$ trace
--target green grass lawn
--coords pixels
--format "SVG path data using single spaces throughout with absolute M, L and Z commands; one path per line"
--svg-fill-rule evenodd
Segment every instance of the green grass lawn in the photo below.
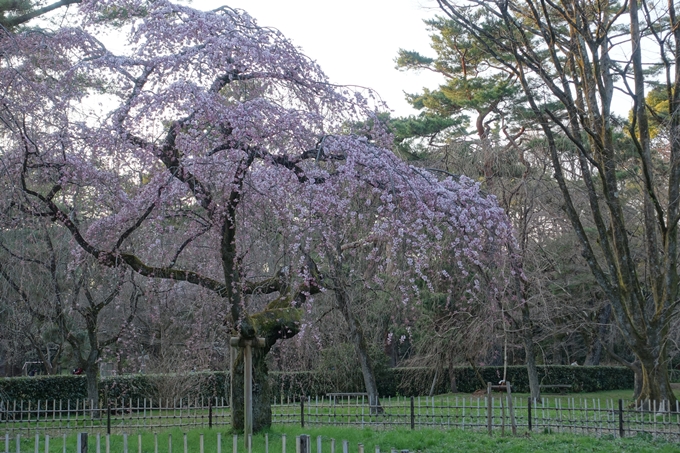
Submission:
M 536 424 L 549 424 L 551 420 L 565 420 L 574 425 L 573 432 L 589 431 L 590 427 L 599 428 L 599 434 L 615 429 L 614 422 L 619 399 L 623 399 L 627 429 L 631 427 L 627 421 L 642 421 L 646 423 L 662 419 L 649 414 L 641 415 L 632 409 L 632 389 L 592 393 L 544 394 L 541 401 L 533 404 L 532 418 Z M 363 427 L 368 423 L 378 423 L 383 428 L 410 427 L 411 399 L 404 397 L 381 398 L 384 414 L 372 415 L 365 398 L 355 398 L 333 401 L 326 398 L 313 398 L 305 403 L 305 424 L 309 426 L 330 425 L 351 425 Z M 486 408 L 485 398 L 468 394 L 457 393 L 429 397 L 417 397 L 413 399 L 415 423 L 418 428 L 434 427 L 447 428 L 457 426 L 468 428 L 472 425 L 485 426 Z M 165 430 L 180 426 L 184 429 L 208 429 L 208 409 L 188 407 L 158 410 L 147 408 L 130 412 L 120 411 L 110 417 L 112 433 L 120 434 L 124 432 Z M 88 413 L 53 414 L 48 412 L 37 419 L 36 413 L 31 414 L 31 420 L 13 418 L 0 426 L 0 430 L 31 432 L 39 431 L 43 433 L 58 434 L 65 431 L 82 430 L 90 432 L 106 432 L 107 414 L 98 419 L 92 419 Z M 273 406 L 273 425 L 300 425 L 301 406 L 299 402 Z M 504 413 L 507 426 L 509 413 L 505 393 L 493 393 L 494 402 L 493 411 L 495 430 L 501 422 Z M 513 403 L 518 424 L 527 424 L 528 410 L 527 406 L 528 394 L 513 394 Z M 216 429 L 223 429 L 230 424 L 230 409 L 226 408 L 213 409 L 212 423 Z M 680 415 L 672 414 L 665 421 L 680 426 Z M 501 401 L 505 407 L 501 410 Z
M 382 452 L 390 452 L 393 447 L 398 451 L 407 449 L 412 452 L 445 453 L 456 451 L 473 452 L 613 452 L 680 452 L 680 445 L 646 436 L 618 439 L 608 435 L 600 438 L 565 434 L 524 433 L 516 437 L 495 435 L 490 438 L 486 433 L 457 430 L 421 430 L 413 431 L 400 429 L 384 431 L 365 429 L 328 427 L 304 429 L 296 427 L 278 427 L 268 432 L 269 452 L 278 453 L 282 452 L 282 438 L 286 435 L 286 453 L 295 452 L 295 437 L 302 433 L 311 435 L 312 451 L 316 452 L 317 437 L 322 436 L 322 452 L 331 452 L 331 439 L 335 439 L 335 452 L 342 452 L 342 441 L 347 439 L 350 452 L 357 452 L 359 443 L 363 444 L 365 453 L 373 453 L 378 445 Z M 159 452 L 168 452 L 168 437 L 172 438 L 172 452 L 184 452 L 184 432 L 180 430 L 163 431 L 156 435 L 148 432 L 142 433 L 142 453 L 154 453 L 156 438 Z M 217 453 L 217 431 L 195 430 L 187 433 L 187 452 L 200 453 L 200 438 L 203 433 L 204 452 Z M 221 435 L 221 452 L 233 452 L 233 436 L 226 430 Z M 253 437 L 253 453 L 265 453 L 265 435 L 261 433 Z M 118 435 L 110 438 L 110 451 L 120 453 L 124 451 L 123 437 Z M 128 452 L 138 452 L 138 433 L 128 435 Z M 36 441 L 31 437 L 21 441 L 21 452 L 34 451 Z M 50 453 L 63 451 L 62 437 L 50 439 Z M 72 452 L 76 450 L 76 436 L 72 435 L 67 437 L 67 451 Z M 89 436 L 89 452 L 96 453 L 96 436 Z M 238 452 L 246 452 L 242 436 L 238 436 L 237 444 Z M 100 438 L 100 451 L 105 452 L 105 436 Z M 15 438 L 10 438 L 9 451 L 15 451 Z M 45 451 L 42 437 L 37 451 Z
M 627 431 L 627 438 L 616 439 L 618 417 L 616 411 L 619 398 L 631 403 L 632 389 L 596 393 L 544 394 L 544 400 L 533 406 L 534 430 L 527 435 L 527 394 L 514 394 L 519 436 L 501 435 L 500 424 L 505 423 L 505 433 L 510 434 L 509 417 L 505 407 L 505 422 L 501 416 L 500 401 L 504 394 L 494 393 L 494 435 L 490 438 L 485 430 L 485 399 L 466 394 L 453 394 L 415 398 L 416 431 L 409 430 L 411 398 L 384 398 L 381 402 L 385 410 L 385 415 L 371 416 L 366 401 L 351 399 L 334 405 L 326 398 L 305 403 L 305 428 L 300 428 L 300 402 L 274 407 L 274 428 L 268 433 L 271 453 L 281 453 L 282 437 L 286 435 L 288 453 L 295 452 L 295 436 L 302 432 L 312 435 L 315 453 L 317 436 L 322 436 L 323 452 L 331 452 L 331 438 L 336 440 L 336 452 L 342 452 L 342 439 L 349 440 L 350 452 L 357 452 L 357 443 L 363 443 L 365 453 L 374 453 L 376 444 L 385 452 L 391 449 L 430 452 L 467 451 L 523 452 L 528 451 L 633 451 L 638 452 L 655 451 L 680 452 L 680 445 L 653 438 L 648 434 L 635 435 Z M 204 433 L 204 452 L 217 453 L 217 432 L 221 433 L 222 452 L 232 452 L 233 437 L 229 430 L 229 409 L 220 409 L 221 425 L 208 429 L 206 409 L 191 408 L 166 411 L 149 410 L 120 415 L 121 419 L 112 420 L 111 452 L 124 453 L 122 432 L 128 433 L 127 441 L 129 453 L 140 451 L 137 436 L 141 434 L 143 452 L 154 453 L 156 438 L 159 452 L 168 452 L 168 436 L 172 438 L 173 452 L 184 453 L 184 432 L 187 432 L 187 452 L 200 453 L 200 434 Z M 50 428 L 48 420 L 37 423 L 24 420 L 0 425 L 0 436 L 4 437 L 3 428 L 10 430 L 9 451 L 16 451 L 16 433 L 21 432 L 21 452 L 35 452 L 35 431 L 40 431 L 39 451 L 44 452 L 44 433 L 52 434 L 49 452 L 63 452 L 63 440 L 58 427 Z M 641 414 L 629 409 L 625 414 L 625 429 L 653 430 L 655 422 L 661 421 L 661 430 L 679 438 L 680 414 Z M 66 420 L 57 418 L 56 423 L 63 428 L 65 423 L 79 431 L 90 433 L 90 453 L 96 452 L 96 432 L 100 433 L 100 451 L 105 453 L 105 420 L 94 423 L 81 415 Z M 264 434 L 254 438 L 254 453 L 264 452 Z M 75 451 L 76 435 L 67 435 L 67 452 Z M 352 423 L 354 427 L 321 426 L 330 423 Z M 174 428 L 170 425 L 181 421 L 195 426 Z M 565 427 L 556 427 L 554 420 L 565 420 Z M 243 439 L 238 437 L 239 452 L 244 452 Z M 370 428 L 363 428 L 363 421 L 377 423 Z M 476 425 L 477 432 L 470 431 L 471 425 Z M 580 410 L 585 404 L 590 412 Z M 453 426 L 465 426 L 465 431 Z M 4 451 L 4 438 L 0 450 Z

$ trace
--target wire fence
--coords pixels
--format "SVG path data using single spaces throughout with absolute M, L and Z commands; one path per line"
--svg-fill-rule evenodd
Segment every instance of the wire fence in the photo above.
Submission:
M 499 394 L 480 396 L 393 397 L 381 398 L 379 405 L 370 404 L 366 396 L 336 394 L 332 396 L 310 397 L 277 401 L 272 406 L 272 423 L 304 426 L 350 426 L 386 429 L 398 427 L 414 429 L 429 428 L 457 429 L 496 432 L 538 431 L 543 432 L 563 432 L 603 436 L 626 437 L 644 433 L 676 440 L 680 439 L 680 406 L 649 402 L 638 405 L 631 401 L 589 398 L 567 395 L 535 400 Z M 221 430 L 231 425 L 231 411 L 226 399 L 208 399 L 140 400 L 112 400 L 100 407 L 86 400 L 27 402 L 18 401 L 0 402 L 0 431 L 9 435 L 41 433 L 55 435 L 86 431 L 92 433 L 156 432 L 174 428 L 214 428 Z

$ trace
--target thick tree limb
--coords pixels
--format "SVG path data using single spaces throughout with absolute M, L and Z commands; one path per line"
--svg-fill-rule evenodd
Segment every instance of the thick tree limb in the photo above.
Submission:
M 25 23 L 42 15 L 62 7 L 81 3 L 83 0 L 61 0 L 54 3 L 19 16 L 12 17 L 3 20 L 1 25 L 7 28 L 11 28 Z

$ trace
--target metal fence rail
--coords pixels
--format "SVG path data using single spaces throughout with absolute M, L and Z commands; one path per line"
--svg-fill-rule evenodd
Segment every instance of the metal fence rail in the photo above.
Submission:
M 456 429 L 498 432 L 526 431 L 545 432 L 564 432 L 593 435 L 633 436 L 639 433 L 647 433 L 676 440 L 680 439 L 680 404 L 670 409 L 667 404 L 658 408 L 654 402 L 635 407 L 635 403 L 621 400 L 585 398 L 567 396 L 545 398 L 534 400 L 495 394 L 490 397 L 448 396 L 404 398 L 400 397 L 382 398 L 379 406 L 369 404 L 367 397 L 310 397 L 294 400 L 276 401 L 272 406 L 272 423 L 308 426 L 351 426 L 387 429 L 396 427 Z M 227 400 L 214 398 L 210 399 L 142 400 L 111 400 L 105 407 L 97 408 L 89 401 L 0 402 L 0 433 L 5 432 L 11 435 L 40 433 L 55 435 L 84 431 L 92 433 L 154 432 L 178 427 L 187 428 L 220 428 L 231 424 L 231 413 Z

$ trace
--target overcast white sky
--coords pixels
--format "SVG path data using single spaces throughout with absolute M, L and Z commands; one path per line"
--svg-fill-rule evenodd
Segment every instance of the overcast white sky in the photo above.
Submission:
M 429 38 L 422 20 L 433 16 L 438 13 L 435 0 L 346 0 L 336 1 L 314 0 L 193 0 L 190 5 L 199 9 L 213 9 L 223 5 L 243 9 L 256 19 L 260 25 L 276 27 L 308 56 L 317 61 L 333 83 L 362 86 L 374 89 L 394 112 L 393 115 L 400 116 L 418 113 L 404 100 L 403 92 L 417 93 L 424 87 L 436 88 L 442 79 L 434 74 L 426 72 L 402 72 L 396 70 L 394 60 L 400 47 L 430 55 Z

